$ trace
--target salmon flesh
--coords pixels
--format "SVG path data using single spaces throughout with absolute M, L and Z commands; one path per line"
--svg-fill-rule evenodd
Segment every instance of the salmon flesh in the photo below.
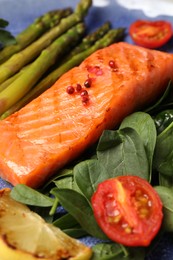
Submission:
M 173 55 L 155 50 L 151 50 L 129 44 L 128 43 L 120 42 L 95 52 L 78 66 L 65 73 L 53 86 L 27 105 L 17 112 L 0 122 L 0 176 L 9 182 L 13 185 L 22 183 L 34 188 L 39 187 L 47 181 L 53 174 L 76 158 L 91 145 L 95 143 L 105 129 L 113 129 L 128 115 L 133 112 L 143 108 L 158 98 L 164 91 L 170 79 L 173 79 Z

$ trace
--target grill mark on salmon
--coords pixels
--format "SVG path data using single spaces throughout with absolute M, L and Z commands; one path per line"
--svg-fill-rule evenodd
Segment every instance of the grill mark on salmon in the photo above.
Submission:
M 71 161 L 79 156 L 84 150 L 97 141 L 104 129 L 112 129 L 118 125 L 125 116 L 141 108 L 155 100 L 164 90 L 169 80 L 173 78 L 173 55 L 157 51 L 149 50 L 126 43 L 120 42 L 112 45 L 96 52 L 90 56 L 79 66 L 66 73 L 49 89 L 19 111 L 0 122 L 0 176 L 14 185 L 19 183 L 23 183 L 34 188 L 39 187 L 57 171 Z M 84 88 L 84 83 L 88 78 L 91 79 L 91 87 L 86 89 L 89 95 L 89 99 L 87 103 L 82 103 L 80 93 L 75 93 L 71 95 L 66 92 L 67 86 L 79 84 Z M 110 59 L 116 63 L 113 69 L 109 64 Z

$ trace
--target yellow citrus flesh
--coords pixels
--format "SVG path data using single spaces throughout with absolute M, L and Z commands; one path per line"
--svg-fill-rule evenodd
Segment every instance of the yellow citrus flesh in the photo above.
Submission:
M 4 189 L 0 191 L 0 260 L 33 260 L 37 259 L 48 260 L 58 260 L 62 259 L 77 260 L 86 260 L 90 259 L 92 254 L 92 250 L 88 247 L 83 244 L 79 241 L 75 239 L 70 237 L 63 232 L 59 229 L 51 224 L 47 223 L 37 214 L 30 210 L 27 206 L 20 203 L 14 200 L 10 196 L 10 189 Z

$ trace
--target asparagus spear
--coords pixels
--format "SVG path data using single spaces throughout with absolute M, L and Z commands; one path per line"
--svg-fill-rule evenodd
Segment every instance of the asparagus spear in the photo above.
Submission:
M 58 24 L 63 17 L 66 17 L 72 13 L 72 9 L 70 8 L 64 8 L 66 9 L 50 11 L 41 16 L 34 20 L 34 22 L 28 26 L 28 27 L 15 37 L 16 39 L 16 44 L 13 44 L 9 46 L 7 46 L 0 51 L 0 64 L 1 64 L 13 55 L 13 54 L 18 52 L 23 49 L 34 41 L 49 29 L 53 27 Z
M 7 117 L 20 109 L 25 105 L 45 91 L 47 89 L 52 86 L 53 83 L 63 74 L 73 67 L 78 65 L 86 58 L 91 54 L 97 50 L 105 47 L 115 42 L 119 41 L 123 38 L 124 34 L 124 28 L 118 28 L 116 29 L 112 29 L 105 34 L 101 39 L 97 40 L 93 46 L 86 50 L 77 54 L 71 59 L 59 67 L 42 80 L 29 92 L 26 95 L 3 114 L 1 115 L 0 119 L 3 119 Z
M 95 31 L 89 34 L 82 38 L 82 41 L 78 44 L 66 55 L 59 61 L 59 59 L 57 63 L 59 64 L 54 64 L 53 68 L 51 68 L 51 71 L 64 63 L 70 59 L 75 55 L 87 49 L 93 45 L 99 38 L 103 37 L 104 34 L 107 33 L 111 26 L 110 22 L 105 22 L 104 24 Z M 5 81 L 1 84 L 0 85 L 0 92 L 3 90 L 10 84 L 18 77 L 19 77 L 25 68 L 26 66 L 17 73 Z M 49 74 L 49 71 L 48 72 Z
M 70 59 L 75 55 L 87 49 L 92 46 L 95 42 L 101 38 L 110 30 L 111 26 L 110 22 L 105 22 L 104 24 L 95 31 L 89 34 L 82 38 L 81 44 L 80 42 L 77 46 L 76 46 L 60 61 L 60 65 L 64 63 Z
M 76 24 L 83 19 L 87 12 L 89 7 L 90 7 L 91 0 L 81 0 L 77 6 L 75 12 L 72 14 L 65 18 L 61 19 L 60 24 L 54 27 L 49 31 L 46 33 L 36 41 L 31 44 L 23 50 L 15 54 L 5 62 L 4 63 L 0 65 L 0 84 L 6 80 L 17 72 L 24 66 L 35 59 L 41 52 L 41 51 L 49 45 L 55 39 L 66 31 L 71 27 Z
M 19 72 L 15 74 L 11 77 L 5 81 L 0 85 L 0 92 L 4 90 L 6 88 L 20 76 L 26 69 L 27 68 L 30 66 L 31 66 L 32 63 L 29 64 L 22 68 Z
M 85 29 L 84 23 L 79 23 L 71 28 L 65 33 L 56 39 L 52 44 L 42 51 L 40 55 L 36 60 L 32 62 L 32 64 L 25 69 L 22 74 L 0 93 L 0 101 L 4 104 L 0 108 L 0 115 L 21 99 L 34 85 L 54 62 L 58 58 L 66 51 L 70 44 L 75 44 L 84 33 Z
M 87 15 L 88 11 L 90 8 L 92 4 L 92 0 L 81 0 L 76 7 L 75 10 L 76 15 L 82 20 L 83 20 L 83 18 Z

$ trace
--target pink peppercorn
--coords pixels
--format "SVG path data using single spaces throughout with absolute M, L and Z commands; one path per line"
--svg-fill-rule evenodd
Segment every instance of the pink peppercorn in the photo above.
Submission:
M 69 86 L 66 88 L 66 92 L 69 94 L 73 94 L 75 90 L 73 86 L 69 85 L 71 86 Z
M 79 92 L 82 90 L 82 87 L 78 82 L 76 86 L 76 91 Z
M 91 86 L 91 79 L 89 78 L 84 82 L 84 86 L 87 88 L 90 88 Z
M 88 92 L 85 90 L 83 90 L 80 95 L 82 96 L 80 97 L 87 96 L 88 96 Z
M 115 61 L 114 60 L 110 60 L 109 63 L 110 68 L 114 68 L 113 69 L 117 66 L 115 66 Z

